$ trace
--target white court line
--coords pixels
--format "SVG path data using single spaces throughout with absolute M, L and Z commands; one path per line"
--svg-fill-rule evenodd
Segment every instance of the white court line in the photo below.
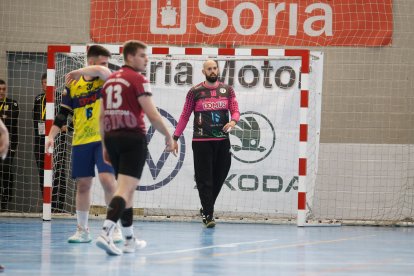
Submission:
M 363 236 L 356 236 L 352 237 L 342 238 L 331 240 L 321 240 L 305 242 L 289 244 L 285 244 L 267 247 L 262 247 L 262 248 L 242 250 L 237 252 L 232 252 L 214 253 L 209 257 L 224 257 L 235 256 L 245 254 L 251 254 L 268 251 L 289 248 L 302 247 L 318 245 L 348 241 L 358 239 L 376 236 L 377 235 L 365 235 Z M 202 258 L 198 256 L 186 256 L 188 257 L 172 258 L 165 260 L 153 262 L 155 263 L 164 264 L 168 264 L 186 261 L 191 261 L 195 259 Z
M 214 245 L 205 247 L 192 248 L 179 250 L 167 251 L 158 252 L 149 254 L 145 254 L 145 256 L 161 255 L 165 254 L 178 253 L 183 253 L 195 251 L 199 251 L 207 249 L 216 248 L 221 248 L 236 247 L 240 245 L 255 244 L 267 242 L 271 242 L 279 240 L 280 239 L 271 239 L 269 240 L 263 240 L 246 242 L 234 243 Z

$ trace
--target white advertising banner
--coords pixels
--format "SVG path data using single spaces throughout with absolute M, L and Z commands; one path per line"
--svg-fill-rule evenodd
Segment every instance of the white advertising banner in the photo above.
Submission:
M 231 148 L 233 157 L 230 171 L 215 206 L 216 211 L 242 212 L 264 214 L 297 214 L 297 188 L 300 100 L 300 78 L 301 58 L 262 59 L 245 57 L 241 59 L 234 59 L 218 60 L 221 80 L 234 87 L 241 115 L 238 125 L 230 132 Z M 201 208 L 194 178 L 192 143 L 193 119 L 192 115 L 182 136 L 179 140 L 179 153 L 177 157 L 163 152 L 165 145 L 164 138 L 147 123 L 148 132 L 147 136 L 149 152 L 138 192 L 135 196 L 135 207 L 175 210 L 197 210 Z M 147 72 L 147 77 L 151 82 L 153 98 L 172 133 L 181 115 L 187 93 L 191 87 L 203 81 L 202 66 L 204 61 L 200 56 L 197 60 L 187 56 L 166 59 L 150 56 Z M 311 152 L 314 156 L 311 166 L 317 168 L 317 154 L 319 142 L 318 132 L 320 123 L 323 64 L 323 54 L 312 52 L 310 81 L 309 134 L 309 139 L 313 139 Z M 93 202 L 104 204 L 100 185 L 94 185 L 95 195 Z

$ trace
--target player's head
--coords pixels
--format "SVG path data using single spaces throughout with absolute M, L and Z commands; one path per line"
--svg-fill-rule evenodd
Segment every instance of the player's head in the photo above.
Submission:
M 147 45 L 144 43 L 140 41 L 135 40 L 132 40 L 125 42 L 123 46 L 123 53 L 125 64 L 131 67 L 135 70 L 139 72 L 143 72 L 146 70 L 146 66 L 148 61 L 148 57 L 146 53 Z
M 43 73 L 41 77 L 41 83 L 43 92 L 46 92 L 47 86 L 47 74 L 45 73 Z
M 109 58 L 111 57 L 111 54 L 107 49 L 100 45 L 91 45 L 93 46 L 89 46 L 87 53 L 87 61 L 88 65 L 100 65 L 108 67 Z
M 218 75 L 219 71 L 218 66 L 216 61 L 212 60 L 206 60 L 203 65 L 202 73 L 205 75 L 207 81 L 211 83 L 215 83 L 218 79 Z
M 0 99 L 4 99 L 7 95 L 7 91 L 6 82 L 4 80 L 0 79 Z

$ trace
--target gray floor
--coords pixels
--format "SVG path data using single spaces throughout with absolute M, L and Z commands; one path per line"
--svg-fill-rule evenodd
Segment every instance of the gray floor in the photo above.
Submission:
M 43 222 L 39 219 L 27 218 L 0 218 L 0 261 L 6 268 L 2 275 L 195 275 L 377 275 L 414 275 L 414 228 L 388 227 L 356 227 L 352 226 L 298 228 L 293 225 L 235 224 L 218 222 L 216 229 L 204 229 L 199 222 L 154 222 L 140 221 L 136 223 L 135 233 L 148 242 L 148 247 L 137 253 L 114 257 L 108 256 L 93 244 L 67 244 L 66 239 L 74 231 L 75 219 L 56 219 L 51 222 Z M 96 237 L 102 224 L 102 220 L 90 220 L 91 233 Z

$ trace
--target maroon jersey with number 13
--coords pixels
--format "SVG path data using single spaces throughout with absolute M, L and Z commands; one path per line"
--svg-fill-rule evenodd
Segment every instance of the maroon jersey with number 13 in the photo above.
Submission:
M 105 83 L 102 89 L 103 105 L 104 109 L 100 112 L 104 112 L 104 132 L 125 131 L 133 131 L 145 135 L 146 133 L 146 129 L 144 121 L 144 112 L 138 101 L 138 97 L 145 95 L 152 96 L 151 92 L 150 85 L 146 77 L 128 66 L 123 66 L 121 69 L 111 74 Z

